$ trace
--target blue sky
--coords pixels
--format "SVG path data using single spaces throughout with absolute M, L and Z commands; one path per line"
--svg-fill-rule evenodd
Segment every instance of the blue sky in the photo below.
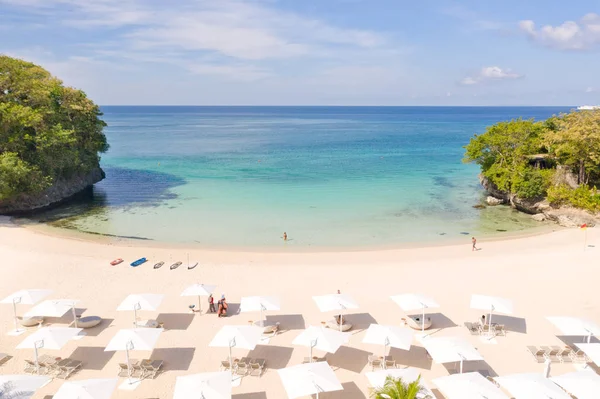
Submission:
M 566 1 L 562 0 L 501 1 L 391 0 L 179 0 L 171 2 L 155 0 L 0 0 L 0 52 L 33 61 L 47 68 L 70 85 L 81 88 L 99 104 L 232 105 L 561 105 L 600 104 L 600 5 L 597 0 Z

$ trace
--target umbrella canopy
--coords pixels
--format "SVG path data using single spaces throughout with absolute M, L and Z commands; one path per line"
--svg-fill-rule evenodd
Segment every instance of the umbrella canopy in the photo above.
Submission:
M 216 285 L 205 284 L 201 284 L 197 283 L 192 285 L 188 287 L 182 292 L 180 296 L 197 296 L 199 303 L 199 311 L 201 311 L 201 296 L 209 296 L 213 293 L 216 288 Z
M 492 325 L 491 324 L 492 316 L 494 312 L 498 313 L 507 314 L 513 314 L 513 304 L 511 300 L 502 298 L 482 295 L 472 295 L 470 307 L 473 309 L 477 309 L 487 311 L 489 314 L 488 324 Z
M 263 328 L 256 326 L 240 325 L 242 326 L 223 326 L 218 332 L 209 344 L 210 347 L 229 347 L 229 354 L 230 362 L 232 362 L 232 349 L 237 348 L 253 350 L 260 341 L 264 330 Z
M 562 387 L 563 389 L 579 399 L 597 399 L 600 391 L 600 376 L 591 370 L 585 370 L 583 371 L 578 371 L 551 378 L 552 381 Z
M 72 299 L 59 299 L 55 300 L 47 300 L 40 303 L 24 314 L 24 316 L 29 317 L 37 316 L 50 317 L 55 317 L 59 318 L 63 316 L 70 311 L 72 312 L 75 325 L 77 328 L 77 320 L 75 312 L 75 304 L 80 301 Z
M 440 306 L 434 299 L 420 294 L 414 294 L 410 293 L 408 294 L 396 295 L 390 297 L 393 301 L 405 311 L 421 310 L 427 308 L 439 308 Z
M 523 373 L 521 374 L 515 374 L 494 378 L 495 381 L 502 386 L 516 399 L 570 399 L 572 398 L 553 382 L 539 373 Z
M 434 361 L 438 363 L 460 362 L 461 374 L 463 361 L 472 361 L 483 360 L 483 358 L 474 346 L 464 339 L 459 337 L 430 337 L 422 338 L 421 342 Z
M 591 360 L 593 362 L 598 366 L 600 367 L 600 343 L 583 343 L 581 344 L 575 344 L 578 348 L 582 350 Z
M 165 295 L 159 294 L 131 294 L 125 298 L 118 307 L 117 311 L 134 311 L 134 326 L 138 327 L 137 326 L 137 311 L 140 310 L 154 311 L 158 309 Z
M 38 349 L 45 348 L 43 349 L 59 350 L 83 330 L 80 328 L 66 328 L 46 327 L 38 330 L 23 340 L 16 348 L 19 349 L 34 349 L 34 359 L 37 367 L 39 367 L 38 362 Z
M 375 324 L 371 324 L 367 330 L 367 332 L 362 342 L 365 343 L 380 345 L 384 346 L 384 356 L 388 346 L 405 350 L 410 350 L 410 349 L 414 335 L 414 331 L 412 329 L 381 325 Z
M 23 399 L 29 399 L 35 394 L 36 390 L 48 383 L 52 378 L 44 376 L 20 375 L 0 375 L 0 397 Z
M 391 369 L 381 370 L 374 372 L 367 372 L 366 376 L 370 384 L 374 388 L 381 388 L 385 383 L 385 381 L 388 376 L 394 378 L 401 378 L 404 383 L 411 383 L 417 380 L 421 374 L 420 371 L 414 368 L 408 368 L 404 369 Z M 428 385 L 427 385 L 421 377 L 420 385 L 424 388 L 422 393 L 416 396 L 419 399 L 428 397 L 435 398 L 435 396 Z
M 313 299 L 316 303 L 318 307 L 321 312 L 338 311 L 342 311 L 348 309 L 355 309 L 359 307 L 357 303 L 354 299 L 347 295 L 343 294 L 328 294 L 330 295 L 317 296 L 313 296 Z
M 288 396 L 291 399 L 307 396 L 315 394 L 318 399 L 320 393 L 343 390 L 342 386 L 338 380 L 330 366 L 325 362 L 315 362 L 286 368 L 278 370 L 281 379 Z
M 104 351 L 144 350 L 149 351 L 153 350 L 154 347 L 163 330 L 159 328 L 137 328 L 133 329 L 125 329 L 119 330 L 111 340 Z
M 82 330 L 81 328 L 53 327 L 45 327 L 36 331 L 23 340 L 16 348 L 19 349 L 30 349 L 41 348 L 55 350 L 59 350 L 72 339 L 79 334 Z
M 470 372 L 472 373 L 456 374 L 435 379 L 432 381 L 436 384 L 447 399 L 509 399 L 498 387 L 477 372 Z
M 52 293 L 52 290 L 38 289 L 28 289 L 26 290 L 21 290 L 14 293 L 3 299 L 0 303 L 8 304 L 12 304 L 13 306 L 15 329 L 14 331 L 18 333 L 24 331 L 19 328 L 18 315 L 17 317 L 16 304 L 32 305 L 38 302 Z
M 589 344 L 592 335 L 600 335 L 600 326 L 592 321 L 590 320 L 571 317 L 552 316 L 547 318 L 550 322 L 560 330 L 564 335 L 581 336 L 587 336 Z
M 275 297 L 265 296 L 251 296 L 249 297 L 242 297 L 240 304 L 240 312 L 260 312 L 260 320 L 262 326 L 263 324 L 263 311 L 274 310 L 280 310 L 280 303 L 279 299 Z
M 118 378 L 113 378 L 111 379 L 92 379 L 76 381 L 70 381 L 64 382 L 56 394 L 53 395 L 53 399 L 110 399 L 118 381 Z
M 232 376 L 230 371 L 222 372 L 211 372 L 177 377 L 173 399 L 231 399 L 232 395 Z
M 322 327 L 309 326 L 309 327 L 299 334 L 292 342 L 293 345 L 305 346 L 310 348 L 310 358 L 312 361 L 312 352 L 313 348 L 330 353 L 334 353 L 338 350 L 340 346 L 348 342 L 350 338 L 350 333 L 346 333 Z

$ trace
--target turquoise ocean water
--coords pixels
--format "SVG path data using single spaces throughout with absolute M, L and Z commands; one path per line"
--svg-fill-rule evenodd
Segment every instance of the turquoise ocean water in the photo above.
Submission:
M 464 146 L 473 134 L 484 132 L 485 127 L 498 121 L 519 117 L 542 119 L 570 108 L 544 107 L 103 107 L 107 135 L 111 148 L 101 159 L 108 178 L 95 186 L 93 198 L 77 201 L 41 215 L 41 219 L 62 227 L 103 234 L 144 238 L 165 242 L 194 243 L 211 247 L 274 247 L 282 245 L 281 236 L 285 230 L 291 240 L 285 245 L 300 247 L 351 247 L 390 246 L 409 243 L 469 239 L 471 235 L 511 234 L 539 225 L 528 217 L 504 207 L 475 209 L 483 194 L 477 179 L 478 167 L 461 163 Z

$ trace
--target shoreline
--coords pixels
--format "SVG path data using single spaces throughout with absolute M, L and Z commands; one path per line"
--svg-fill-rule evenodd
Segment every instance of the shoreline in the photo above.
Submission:
M 295 246 L 291 244 L 282 242 L 281 246 L 256 246 L 252 247 L 234 246 L 206 246 L 199 243 L 190 243 L 166 242 L 140 237 L 131 237 L 103 234 L 51 226 L 46 223 L 36 223 L 25 218 L 18 221 L 10 216 L 10 222 L 18 226 L 42 235 L 77 241 L 110 245 L 116 244 L 126 247 L 144 247 L 158 249 L 183 249 L 216 252 L 259 253 L 344 253 L 390 251 L 412 249 L 422 249 L 471 245 L 470 235 L 466 235 L 462 238 L 450 238 L 433 241 L 410 242 L 380 245 L 332 247 L 324 246 Z M 555 223 L 551 223 L 514 232 L 499 232 L 476 237 L 478 243 L 502 242 L 551 234 L 557 231 L 569 230 L 569 228 L 562 227 Z

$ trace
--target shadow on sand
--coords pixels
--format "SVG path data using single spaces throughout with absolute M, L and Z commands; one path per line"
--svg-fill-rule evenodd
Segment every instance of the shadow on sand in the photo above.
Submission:
M 293 348 L 271 345 L 257 345 L 254 350 L 250 351 L 246 356 L 255 359 L 266 359 L 266 369 L 282 369 L 288 366 L 293 352 Z
M 292 315 L 282 315 L 266 316 L 266 321 L 269 322 L 276 323 L 276 322 L 280 323 L 280 332 L 288 331 L 293 330 L 302 330 L 306 328 L 306 324 L 304 318 L 301 314 L 296 314 Z
M 397 365 L 405 365 L 411 367 L 423 369 L 430 370 L 432 365 L 432 361 L 427 355 L 425 348 L 418 346 L 412 345 L 410 351 L 403 350 L 396 348 L 390 348 L 389 355 L 395 360 Z
M 335 354 L 327 354 L 325 358 L 331 367 L 335 368 L 339 368 L 355 372 L 356 373 L 360 373 L 368 363 L 368 357 L 372 353 L 366 351 L 346 346 L 341 346 Z
M 236 394 L 231 396 L 232 399 L 267 399 L 267 397 L 266 392 L 256 392 L 254 393 Z
M 516 332 L 526 334 L 527 332 L 527 324 L 524 318 L 510 316 L 500 315 L 492 315 L 492 323 L 495 323 L 504 325 L 507 331 Z
M 115 352 L 105 352 L 103 347 L 92 347 L 80 346 L 68 357 L 82 362 L 82 369 L 87 370 L 101 370 L 105 367 L 115 354 Z M 122 362 L 125 362 L 124 356 Z
M 187 313 L 160 313 L 156 318 L 157 322 L 161 322 L 164 323 L 164 330 L 187 330 L 191 324 L 194 319 L 194 315 Z
M 189 370 L 196 348 L 159 348 L 153 350 L 150 359 L 162 360 L 164 363 L 164 371 L 185 371 Z

